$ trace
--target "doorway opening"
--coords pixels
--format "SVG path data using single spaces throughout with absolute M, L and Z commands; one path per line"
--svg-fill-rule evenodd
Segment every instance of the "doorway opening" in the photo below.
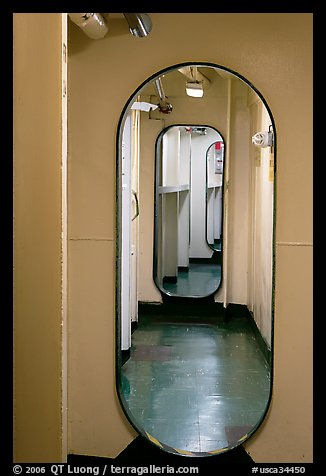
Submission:
M 117 389 L 122 408 L 134 428 L 152 443 L 169 452 L 189 456 L 208 456 L 222 453 L 241 444 L 253 434 L 265 417 L 271 398 L 273 367 L 273 320 L 275 197 L 275 126 L 269 108 L 260 93 L 242 76 L 221 66 L 205 63 L 183 63 L 159 72 L 144 82 L 129 99 L 121 116 L 117 145 L 117 333 L 116 337 Z M 195 69 L 204 93 L 199 97 L 188 96 L 189 79 Z M 251 138 L 260 131 L 267 140 L 258 148 Z
M 213 126 L 197 125 L 173 125 L 163 129 L 156 142 L 155 172 L 154 251 L 153 276 L 156 285 L 163 295 L 201 298 L 215 294 L 221 285 L 222 277 L 222 235 L 223 213 L 222 200 L 224 184 L 223 171 L 224 154 L 215 154 L 215 144 L 225 144 L 221 135 Z

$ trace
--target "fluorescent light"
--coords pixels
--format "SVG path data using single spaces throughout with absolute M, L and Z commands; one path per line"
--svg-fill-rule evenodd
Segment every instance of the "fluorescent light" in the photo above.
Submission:
M 203 97 L 204 91 L 203 92 L 203 87 L 201 82 L 187 82 L 186 85 L 186 92 L 188 96 L 195 97 Z

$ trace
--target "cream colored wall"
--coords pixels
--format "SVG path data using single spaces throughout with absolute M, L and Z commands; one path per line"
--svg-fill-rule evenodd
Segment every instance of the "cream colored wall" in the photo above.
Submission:
M 62 441 L 61 390 L 61 178 L 61 14 L 14 14 L 14 44 L 13 67 L 14 91 L 13 113 L 14 137 L 14 352 L 14 462 L 62 462 L 61 447 Z
M 296 462 L 312 460 L 312 228 L 312 14 L 244 14 L 232 14 L 152 13 L 153 29 L 148 38 L 135 38 L 130 35 L 123 19 L 111 20 L 109 34 L 100 41 L 88 40 L 78 28 L 71 25 L 69 72 L 69 291 L 69 417 L 70 431 L 69 446 L 71 452 L 112 457 L 119 453 L 136 435 L 121 411 L 115 394 L 114 371 L 114 342 L 115 320 L 114 310 L 115 196 L 115 142 L 118 122 L 123 106 L 137 86 L 162 68 L 185 61 L 205 61 L 223 65 L 242 74 L 263 94 L 273 113 L 277 130 L 277 186 L 275 344 L 275 363 L 272 405 L 263 425 L 245 446 L 256 462 Z M 200 33 L 200 41 L 193 41 L 193 31 Z M 297 138 L 303 136 L 306 141 L 297 148 Z
M 272 315 L 273 271 L 273 230 L 274 212 L 273 207 L 274 185 L 273 175 L 274 149 L 270 147 L 261 148 L 250 143 L 250 192 L 254 202 L 249 219 L 249 242 L 252 248 L 249 252 L 250 279 L 248 277 L 248 308 L 253 312 L 253 316 L 260 331 L 268 347 L 271 348 Z M 262 102 L 255 94 L 250 105 L 250 137 L 259 131 L 268 131 L 272 124 L 271 119 L 266 108 Z
M 228 206 L 227 214 L 228 230 L 225 238 L 227 241 L 227 251 L 228 255 L 227 264 L 223 266 L 224 275 L 227 275 L 227 294 L 229 303 L 244 304 L 248 303 L 247 287 L 248 271 L 248 215 L 252 205 L 249 198 L 249 173 L 250 167 L 248 146 L 249 144 L 249 117 L 248 110 L 246 106 L 248 90 L 248 87 L 239 81 L 232 80 L 231 95 L 230 136 L 230 140 L 225 147 L 228 147 L 229 171 Z

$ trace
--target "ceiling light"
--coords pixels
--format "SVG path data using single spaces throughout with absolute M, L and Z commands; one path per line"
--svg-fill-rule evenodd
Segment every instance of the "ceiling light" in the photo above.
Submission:
M 201 82 L 187 82 L 186 85 L 186 92 L 188 96 L 195 97 L 203 97 L 204 91 L 203 92 L 203 87 Z
M 98 39 L 102 38 L 106 35 L 108 31 L 108 27 L 104 18 L 100 13 L 68 13 L 69 17 L 72 21 L 74 23 L 89 37 L 93 39 Z

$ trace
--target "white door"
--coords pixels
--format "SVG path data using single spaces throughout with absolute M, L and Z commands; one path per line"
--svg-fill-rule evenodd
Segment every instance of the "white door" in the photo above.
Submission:
M 138 269 L 137 271 L 138 239 L 138 216 L 139 212 L 138 201 L 138 155 L 139 111 L 133 111 L 127 116 L 124 127 L 122 138 L 122 228 L 121 232 L 122 240 L 122 263 L 121 267 L 122 273 L 121 284 L 121 350 L 128 350 L 131 345 L 131 323 L 137 321 L 138 317 L 137 281 Z
M 132 110 L 131 113 L 131 189 L 131 197 L 132 207 L 130 247 L 131 255 L 131 271 L 130 282 L 131 290 L 130 294 L 131 308 L 131 322 L 138 322 L 138 275 L 139 225 L 139 162 L 140 118 L 140 110 Z
M 131 118 L 129 114 L 125 122 L 122 138 L 122 225 L 120 232 L 122 237 L 121 270 L 122 274 L 121 281 L 121 350 L 128 350 L 131 345 L 131 309 L 130 294 L 131 258 L 131 208 Z

